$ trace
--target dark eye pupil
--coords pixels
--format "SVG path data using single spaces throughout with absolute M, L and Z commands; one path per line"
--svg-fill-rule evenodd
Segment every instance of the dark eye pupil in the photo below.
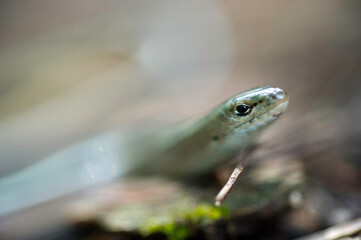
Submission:
M 242 105 L 238 105 L 236 109 L 236 113 L 238 116 L 242 116 L 246 115 L 250 113 L 251 107 L 247 105 L 243 104 Z

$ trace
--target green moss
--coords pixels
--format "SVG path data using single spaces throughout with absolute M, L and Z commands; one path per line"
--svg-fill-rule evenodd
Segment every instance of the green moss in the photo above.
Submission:
M 227 208 L 225 207 L 218 207 L 208 204 L 199 204 L 191 211 L 185 213 L 184 216 L 186 220 L 196 224 L 206 224 L 210 222 L 213 222 L 219 219 L 228 217 L 229 216 L 229 212 Z
M 143 233 L 147 234 L 158 233 L 162 233 L 166 235 L 170 240 L 182 240 L 186 238 L 191 235 L 192 231 L 192 227 L 198 227 L 202 225 L 210 224 L 217 220 L 226 218 L 229 216 L 229 212 L 227 208 L 223 207 L 216 207 L 212 205 L 208 204 L 200 204 L 191 209 L 183 212 L 179 215 L 174 217 L 171 221 L 165 224 L 156 224 L 154 223 L 144 227 Z
M 117 208 L 101 216 L 100 221 L 101 225 L 108 231 L 114 232 L 123 231 L 136 231 L 144 235 L 159 233 L 166 235 L 171 240 L 182 240 L 190 237 L 206 226 L 211 225 L 220 219 L 228 218 L 231 213 L 240 216 L 244 216 L 250 213 L 254 213 L 263 209 L 273 202 L 283 205 L 288 203 L 288 195 L 291 190 L 298 188 L 302 178 L 301 177 L 295 178 L 294 174 L 287 178 L 282 177 L 281 180 L 265 180 L 259 181 L 258 178 L 244 178 L 242 182 L 234 186 L 230 195 L 225 202 L 223 207 L 217 208 L 209 201 L 212 200 L 219 189 L 210 188 L 206 189 L 204 188 L 198 191 L 193 187 L 191 192 L 185 188 L 177 186 L 170 189 L 171 184 L 167 182 L 163 191 L 169 191 L 169 194 L 162 194 L 158 196 L 153 194 L 150 198 L 143 201 L 136 201 L 133 203 L 121 205 Z M 293 181 L 287 181 L 291 176 Z
M 174 223 L 170 223 L 162 225 L 158 225 L 148 226 L 148 234 L 157 233 L 162 233 L 166 235 L 169 240 L 182 240 L 190 236 L 191 232 L 188 226 L 181 224 L 177 224 L 173 222 Z

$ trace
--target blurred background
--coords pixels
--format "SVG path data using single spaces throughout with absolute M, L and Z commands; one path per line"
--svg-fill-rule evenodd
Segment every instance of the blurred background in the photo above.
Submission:
M 287 222 L 277 237 L 288 239 L 310 233 L 326 227 L 342 223 L 361 216 L 361 2 L 356 0 L 294 0 L 243 1 L 227 0 L 168 1 L 162 0 L 142 1 L 134 0 L 108 1 L 82 0 L 78 1 L 34 0 L 30 1 L 2 0 L 0 4 L 0 177 L 4 177 L 33 164 L 58 150 L 94 136 L 117 129 L 129 132 L 150 128 L 171 126 L 190 118 L 204 114 L 222 101 L 243 90 L 261 85 L 276 86 L 286 90 L 290 97 L 289 109 L 280 120 L 267 130 L 260 140 L 265 147 L 256 154 L 255 165 L 270 158 L 285 159 L 285 164 L 297 162 L 305 175 L 304 200 L 303 206 L 288 214 L 282 221 Z M 0 235 L 7 239 L 28 239 L 34 232 L 44 232 L 49 226 L 39 220 L 49 216 L 29 211 L 0 218 Z M 51 231 L 49 239 L 56 239 L 57 233 Z M 28 224 L 38 218 L 39 223 Z

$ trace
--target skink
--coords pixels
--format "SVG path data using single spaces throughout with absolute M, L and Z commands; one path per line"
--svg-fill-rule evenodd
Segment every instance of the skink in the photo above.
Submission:
M 60 151 L 32 166 L 0 180 L 0 216 L 18 210 L 77 191 L 118 178 L 138 175 L 142 176 L 154 174 L 178 178 L 188 178 L 212 171 L 224 162 L 233 158 L 244 148 L 253 141 L 259 133 L 278 118 L 288 105 L 288 96 L 282 89 L 268 86 L 262 86 L 241 93 L 231 98 L 200 119 L 151 136 L 129 144 L 124 144 L 118 134 L 110 134 L 92 139 Z

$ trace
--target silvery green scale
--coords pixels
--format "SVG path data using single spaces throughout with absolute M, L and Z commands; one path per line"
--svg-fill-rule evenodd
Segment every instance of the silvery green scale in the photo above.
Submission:
M 214 171 L 216 167 L 237 156 L 243 148 L 253 141 L 259 133 L 278 118 L 288 105 L 288 96 L 282 89 L 266 86 L 262 86 L 241 93 L 229 99 L 201 118 L 155 134 L 129 142 L 123 133 L 116 132 L 103 135 L 74 145 L 53 154 L 33 165 L 7 177 L 0 179 L 0 216 L 18 210 L 50 200 L 81 190 L 117 179 L 133 176 L 158 175 L 180 179 L 195 177 L 201 174 Z
M 147 144 L 140 144 L 142 147 L 137 151 L 132 151 L 138 155 L 134 158 L 140 159 L 145 156 L 146 157 L 138 167 L 132 170 L 132 172 L 147 174 L 159 173 L 173 177 L 190 177 L 211 171 L 226 161 L 231 159 L 238 155 L 243 148 L 253 141 L 256 136 L 264 129 L 278 118 L 282 112 L 286 110 L 288 103 L 288 96 L 282 89 L 267 86 L 263 86 L 246 91 L 235 96 L 226 101 L 217 107 L 198 121 L 186 123 L 152 138 Z M 152 153 L 151 149 L 159 149 L 151 154 L 146 153 Z

